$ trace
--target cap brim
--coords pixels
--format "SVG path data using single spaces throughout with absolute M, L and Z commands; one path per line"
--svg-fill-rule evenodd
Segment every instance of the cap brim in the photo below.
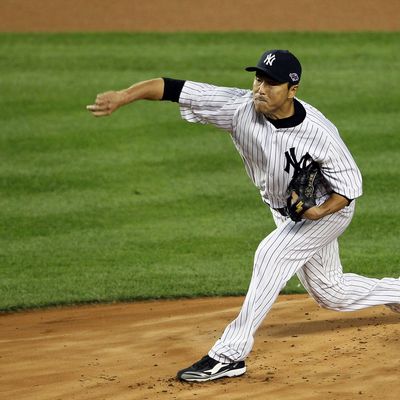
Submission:
M 245 70 L 251 72 L 257 71 L 262 72 L 262 70 L 260 68 L 256 67 L 246 67 Z
M 275 77 L 261 68 L 257 67 L 246 67 L 245 70 L 249 72 L 258 72 L 264 75 L 277 82 L 281 83 L 285 83 L 288 81 L 282 81 L 282 80 Z

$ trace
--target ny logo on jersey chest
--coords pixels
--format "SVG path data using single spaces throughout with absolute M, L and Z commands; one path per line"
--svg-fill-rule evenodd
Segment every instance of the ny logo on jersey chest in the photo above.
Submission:
M 308 161 L 312 160 L 312 158 L 308 152 L 305 155 L 304 154 L 298 162 L 297 159 L 295 152 L 295 148 L 293 147 L 288 150 L 290 151 L 285 151 L 286 165 L 284 169 L 285 172 L 289 173 L 290 171 L 291 166 L 293 167 L 295 172 L 299 170 L 300 169 L 305 167 Z

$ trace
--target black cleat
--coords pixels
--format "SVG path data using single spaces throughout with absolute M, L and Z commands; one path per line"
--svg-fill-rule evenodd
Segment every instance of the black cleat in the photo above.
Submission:
M 246 367 L 244 361 L 229 363 L 222 363 L 206 355 L 200 360 L 190 367 L 180 370 L 177 374 L 177 378 L 180 380 L 190 382 L 201 382 L 213 380 L 225 377 L 234 377 L 242 375 L 246 372 Z

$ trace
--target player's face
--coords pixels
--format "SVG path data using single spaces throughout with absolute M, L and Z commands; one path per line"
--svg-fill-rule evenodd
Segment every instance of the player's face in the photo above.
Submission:
M 298 86 L 296 85 L 289 88 L 288 83 L 279 83 L 264 75 L 256 74 L 253 85 L 253 98 L 256 111 L 262 113 L 271 118 L 275 119 L 288 117 L 289 109 L 291 105 L 291 101 L 294 97 Z

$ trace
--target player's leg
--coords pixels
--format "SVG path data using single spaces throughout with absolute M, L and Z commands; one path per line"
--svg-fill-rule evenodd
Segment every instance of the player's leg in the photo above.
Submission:
M 210 351 L 208 355 L 193 365 L 178 372 L 178 378 L 182 380 L 201 382 L 227 376 L 238 376 L 245 372 L 244 360 L 251 351 L 254 340 L 254 334 L 272 306 L 282 288 L 295 273 L 320 250 L 337 237 L 344 231 L 351 221 L 354 205 L 317 221 L 303 221 L 296 224 L 286 218 L 280 218 L 277 212 L 273 212 L 278 228 L 265 238 L 260 244 L 255 255 L 252 279 L 242 308 L 237 318 L 228 325 L 223 334 Z
M 178 372 L 178 378 L 185 381 L 194 382 L 202 382 L 221 377 L 240 375 L 228 375 L 237 372 L 230 370 L 239 366 L 239 372 L 244 373 L 245 369 L 244 360 L 251 350 L 254 341 L 253 336 L 257 328 L 271 307 L 286 281 L 304 264 L 306 260 L 291 260 L 287 262 L 286 255 L 291 244 L 297 247 L 296 243 L 302 238 L 300 233 L 303 223 L 298 224 L 288 223 L 279 227 L 260 243 L 255 255 L 253 272 L 249 288 L 242 308 L 238 316 L 225 330 L 223 334 L 207 355 L 193 365 Z
M 340 311 L 352 311 L 361 309 L 372 306 L 393 303 L 400 303 L 400 280 L 393 278 L 374 279 L 351 273 L 343 273 L 339 255 L 338 242 L 334 240 L 311 258 L 302 268 L 298 270 L 297 275 L 305 288 L 316 301 L 322 306 L 329 309 Z
M 185 381 L 194 382 L 201 382 L 210 380 L 216 377 L 237 376 L 228 374 L 234 372 L 229 369 L 238 366 L 241 373 L 245 371 L 244 360 L 251 349 L 253 344 L 253 335 L 257 327 L 275 300 L 285 282 L 292 276 L 301 265 L 291 263 L 287 266 L 282 265 L 283 256 L 282 252 L 289 247 L 284 244 L 290 241 L 289 236 L 293 236 L 294 240 L 300 236 L 296 235 L 302 224 L 289 224 L 285 227 L 280 227 L 261 242 L 255 255 L 254 267 L 251 282 L 243 305 L 239 315 L 226 329 L 224 333 L 207 355 L 193 365 L 178 372 L 178 378 Z
M 255 254 L 253 273 L 248 292 L 241 310 L 237 318 L 228 325 L 223 334 L 210 351 L 209 356 L 223 363 L 244 360 L 252 349 L 254 339 L 253 335 L 271 308 L 281 290 L 292 276 L 317 252 L 341 234 L 349 224 L 352 214 L 351 208 L 340 213 L 326 217 L 318 221 L 304 221 L 296 224 L 289 220 L 282 220 L 277 229 L 261 242 Z

